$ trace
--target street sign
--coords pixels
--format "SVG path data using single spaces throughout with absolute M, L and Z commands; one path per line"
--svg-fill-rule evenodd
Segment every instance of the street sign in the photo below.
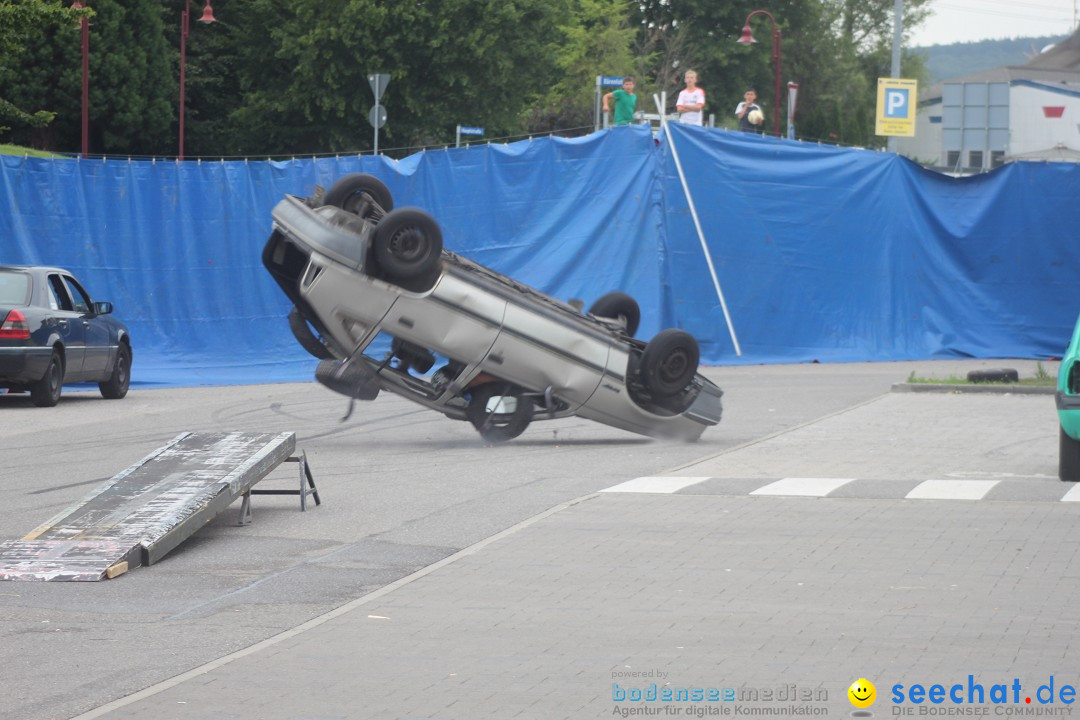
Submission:
M 380 128 L 385 125 L 387 118 L 387 112 L 385 106 L 376 103 L 369 112 L 368 120 L 371 125 L 376 128 Z
M 368 82 L 372 89 L 377 103 L 386 89 L 390 81 L 390 74 L 385 74 L 375 73 L 367 76 Z
M 467 135 L 484 136 L 484 128 L 480 127 L 464 126 L 459 126 L 459 133 L 463 135 Z
M 915 122 L 917 111 L 917 80 L 909 79 L 879 78 L 878 83 L 877 105 L 875 134 L 883 136 L 900 136 L 911 137 L 915 136 Z
M 619 87 L 623 84 L 624 77 L 620 76 L 600 76 L 600 85 L 604 87 Z

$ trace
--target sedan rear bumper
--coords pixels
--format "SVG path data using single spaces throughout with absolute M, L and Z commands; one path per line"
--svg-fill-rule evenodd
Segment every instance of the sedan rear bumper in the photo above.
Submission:
M 25 384 L 38 381 L 44 376 L 52 354 L 52 348 L 22 347 L 0 347 L 0 386 L 11 384 Z

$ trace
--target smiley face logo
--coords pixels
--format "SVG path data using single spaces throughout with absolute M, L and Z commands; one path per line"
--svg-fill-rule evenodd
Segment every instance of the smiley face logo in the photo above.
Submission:
M 876 689 L 874 685 L 864 678 L 860 678 L 851 685 L 848 689 L 848 697 L 853 706 L 860 708 L 866 708 L 873 704 L 876 698 Z

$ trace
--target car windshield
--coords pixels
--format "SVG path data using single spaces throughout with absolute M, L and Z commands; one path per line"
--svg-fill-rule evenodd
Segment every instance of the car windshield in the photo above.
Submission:
M 30 285 L 30 278 L 28 274 L 20 272 L 0 271 L 0 306 L 22 306 L 28 304 Z

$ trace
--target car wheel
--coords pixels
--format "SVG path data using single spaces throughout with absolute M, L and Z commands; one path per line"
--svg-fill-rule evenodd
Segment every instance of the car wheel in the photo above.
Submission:
M 437 269 L 443 247 L 441 230 L 433 218 L 421 210 L 413 208 L 402 208 L 388 213 L 378 225 L 374 235 L 374 250 L 376 262 L 390 281 L 409 282 L 429 278 Z
M 130 375 L 132 352 L 126 344 L 121 343 L 117 354 L 117 358 L 111 374 L 108 380 L 99 384 L 99 389 L 103 397 L 107 399 L 121 399 L 127 394 L 130 383 Z
M 393 210 L 393 200 L 389 190 L 379 179 L 371 175 L 359 173 L 346 176 L 337 181 L 324 196 L 324 205 L 335 206 L 364 218 L 372 217 L 372 201 L 381 208 L 383 214 Z
M 1059 477 L 1061 481 L 1074 482 L 1080 481 L 1080 441 L 1072 439 L 1059 424 Z
M 56 405 L 60 399 L 63 382 L 64 370 L 63 361 L 59 352 L 54 350 L 44 376 L 37 382 L 30 386 L 32 403 L 40 407 L 51 407 Z
M 699 348 L 695 339 L 687 332 L 676 329 L 666 329 L 657 334 L 648 344 L 642 354 L 640 372 L 646 388 L 655 396 L 665 398 L 675 396 L 683 390 L 696 374 L 699 360 Z
M 320 360 L 332 359 L 333 355 L 323 343 L 319 340 L 295 305 L 290 311 L 288 317 L 289 326 L 296 340 L 309 354 Z
M 472 388 L 470 402 L 466 409 L 466 416 L 484 439 L 489 442 L 496 443 L 508 441 L 520 435 L 530 424 L 533 414 L 533 404 L 521 389 L 504 383 L 490 383 Z
M 610 292 L 597 299 L 589 309 L 588 313 L 597 317 L 620 320 L 624 323 L 626 334 L 633 337 L 639 326 L 641 313 L 638 303 L 630 296 L 621 292 Z

